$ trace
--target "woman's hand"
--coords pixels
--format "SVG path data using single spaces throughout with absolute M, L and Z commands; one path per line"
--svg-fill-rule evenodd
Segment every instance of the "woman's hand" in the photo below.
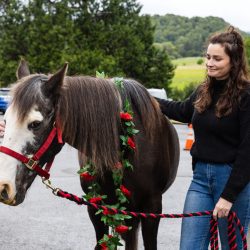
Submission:
M 233 204 L 230 202 L 222 198 L 220 198 L 215 207 L 213 211 L 213 217 L 216 221 L 218 219 L 216 218 L 220 218 L 227 217 L 228 216 L 230 211 Z
M 0 137 L 3 137 L 4 136 L 5 128 L 5 122 L 4 121 L 0 121 Z

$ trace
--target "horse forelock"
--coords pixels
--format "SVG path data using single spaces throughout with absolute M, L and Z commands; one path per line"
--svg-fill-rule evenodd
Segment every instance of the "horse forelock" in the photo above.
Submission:
M 23 78 L 18 81 L 12 91 L 12 103 L 13 107 L 17 114 L 18 120 L 20 123 L 24 121 L 27 116 L 34 105 L 38 106 L 39 107 L 46 107 L 46 102 L 41 90 L 41 84 L 49 78 L 46 75 L 36 74 L 35 75 L 31 75 Z

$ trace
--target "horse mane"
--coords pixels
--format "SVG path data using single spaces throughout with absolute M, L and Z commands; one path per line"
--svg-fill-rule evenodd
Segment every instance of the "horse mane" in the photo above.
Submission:
M 75 147 L 81 152 L 85 154 L 98 169 L 98 173 L 102 173 L 104 168 L 112 168 L 115 163 L 119 161 L 119 133 L 120 119 L 119 115 L 121 109 L 119 93 L 112 83 L 108 80 L 84 76 L 77 76 L 73 77 L 66 77 L 63 86 L 58 104 L 57 118 L 62 129 L 64 138 L 67 142 Z
M 142 127 L 144 132 L 148 139 L 152 139 L 154 136 L 156 131 L 158 131 L 161 125 L 162 119 L 161 121 L 162 115 L 161 110 L 160 110 L 158 102 L 151 96 L 143 85 L 136 81 L 132 79 L 125 79 L 123 85 L 124 83 L 124 89 L 121 95 L 123 104 L 126 98 L 129 100 L 132 105 L 134 111 L 138 116 L 139 119 L 142 123 Z
M 124 90 L 119 92 L 112 79 L 105 79 L 86 76 L 77 76 L 73 77 L 66 77 L 59 100 L 57 114 L 64 137 L 67 142 L 75 147 L 92 161 L 98 172 L 102 174 L 104 169 L 112 169 L 117 162 L 120 161 L 120 135 L 121 129 L 120 113 L 122 109 L 122 105 L 127 97 L 130 102 L 134 110 L 136 119 L 135 124 L 140 120 L 144 130 L 150 138 L 155 130 L 159 129 L 160 119 L 160 111 L 156 101 L 150 96 L 145 88 L 137 82 L 133 80 L 124 80 Z M 80 115 L 75 115 L 80 112 Z

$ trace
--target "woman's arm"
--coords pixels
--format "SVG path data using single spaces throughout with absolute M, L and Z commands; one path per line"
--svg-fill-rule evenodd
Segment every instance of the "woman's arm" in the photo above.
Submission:
M 155 99 L 159 102 L 162 113 L 166 115 L 168 118 L 185 123 L 191 123 L 191 121 L 193 114 L 194 110 L 194 106 L 193 104 L 195 100 L 196 96 L 196 91 L 194 91 L 186 100 L 182 101 L 171 101 L 157 98 Z
M 231 174 L 222 194 L 221 197 L 215 207 L 213 215 L 215 216 L 222 217 L 227 216 L 231 208 L 239 193 L 247 186 L 250 181 L 250 164 L 249 166 L 250 158 L 250 92 L 245 94 L 241 101 L 239 108 L 240 131 L 240 144 L 238 148 L 235 162 L 233 164 L 233 168 Z
M 248 184 L 250 180 L 250 164 L 249 166 L 250 160 L 250 91 L 248 92 L 242 98 L 239 108 L 239 116 L 238 114 L 240 125 L 240 144 L 238 148 L 236 158 L 233 164 L 233 168 L 231 174 L 224 190 L 221 197 L 231 202 L 233 202 L 236 200 L 237 196 L 244 188 Z

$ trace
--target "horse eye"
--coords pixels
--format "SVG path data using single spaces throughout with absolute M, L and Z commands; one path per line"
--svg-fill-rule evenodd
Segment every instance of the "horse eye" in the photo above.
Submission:
M 28 125 L 28 129 L 39 129 L 39 128 L 41 124 L 41 122 L 39 121 L 35 121 L 33 122 Z

